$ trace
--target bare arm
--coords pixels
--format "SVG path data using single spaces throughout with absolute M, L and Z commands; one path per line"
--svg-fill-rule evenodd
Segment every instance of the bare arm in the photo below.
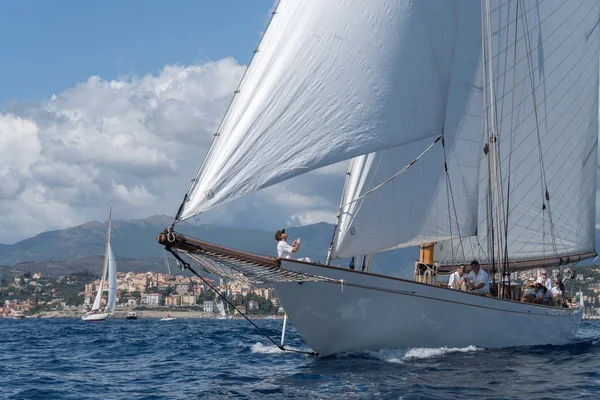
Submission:
M 300 238 L 297 238 L 292 244 L 292 252 L 297 252 L 298 248 L 299 250 L 300 242 Z

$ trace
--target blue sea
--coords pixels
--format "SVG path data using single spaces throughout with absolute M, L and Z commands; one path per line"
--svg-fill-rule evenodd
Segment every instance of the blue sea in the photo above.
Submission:
M 102 323 L 85 323 L 77 319 L 1 319 L 0 324 L 0 399 L 163 399 L 280 398 L 443 399 L 475 398 L 480 399 L 596 399 L 600 398 L 600 322 L 584 320 L 576 341 L 566 346 L 546 346 L 493 350 L 473 347 L 367 351 L 322 358 L 280 351 L 245 320 L 178 319 L 173 321 L 112 319 Z M 291 325 L 287 324 L 286 345 L 298 350 L 310 350 Z M 260 320 L 256 323 L 267 333 L 278 340 L 282 326 L 282 320 Z

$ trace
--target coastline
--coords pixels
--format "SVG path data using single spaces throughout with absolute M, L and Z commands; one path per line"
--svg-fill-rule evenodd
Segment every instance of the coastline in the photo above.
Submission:
M 162 319 L 168 314 L 172 317 L 178 319 L 217 319 L 218 315 L 214 313 L 210 313 L 201 311 L 196 311 L 150 310 L 131 310 L 135 312 L 138 319 Z M 27 315 L 25 319 L 41 319 L 64 318 L 80 318 L 83 314 L 82 312 L 60 311 L 46 311 L 31 315 Z M 125 319 L 129 310 L 125 311 L 117 311 L 109 318 Z M 254 319 L 265 319 L 271 316 L 265 315 L 252 315 L 247 318 Z M 243 317 L 238 314 L 233 317 L 234 320 L 243 319 Z M 10 315 L 1 317 L 0 319 L 13 319 Z M 283 316 L 276 316 L 275 319 L 283 319 Z

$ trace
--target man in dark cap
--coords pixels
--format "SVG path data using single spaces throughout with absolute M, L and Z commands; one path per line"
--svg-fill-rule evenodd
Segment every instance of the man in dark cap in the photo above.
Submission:
M 291 258 L 291 254 L 297 252 L 300 245 L 300 238 L 297 238 L 290 246 L 287 242 L 287 238 L 288 236 L 284 229 L 278 230 L 275 234 L 275 238 L 278 242 L 277 248 L 278 258 Z

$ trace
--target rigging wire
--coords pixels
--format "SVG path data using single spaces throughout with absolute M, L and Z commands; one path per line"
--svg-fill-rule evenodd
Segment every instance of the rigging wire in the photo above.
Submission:
M 453 260 L 455 259 L 454 254 L 453 238 L 452 229 L 452 216 L 450 208 L 450 203 L 452 203 L 452 207 L 454 212 L 455 221 L 457 226 L 457 230 L 459 242 L 462 254 L 462 259 L 466 262 L 466 259 L 462 237 L 460 231 L 460 226 L 458 220 L 458 216 L 450 178 L 448 170 L 447 161 L 447 157 L 445 145 L 444 131 L 442 129 L 442 144 L 444 160 L 444 165 L 446 181 L 447 199 L 448 205 L 448 209 L 449 229 L 450 237 L 451 255 Z
M 234 305 L 222 294 L 214 287 L 203 277 L 196 272 L 191 266 L 190 264 L 185 261 L 171 248 L 166 249 L 180 262 L 184 269 L 186 269 L 199 278 L 217 295 L 224 301 L 228 304 L 244 318 L 249 322 L 264 336 L 282 351 L 292 352 L 310 355 L 314 356 L 318 356 L 319 354 L 315 352 L 305 351 L 286 348 L 283 344 L 279 344 L 265 332 L 243 313 Z
M 442 134 L 435 139 L 433 143 L 426 148 L 421 154 L 400 170 L 386 180 L 380 184 L 374 187 L 360 196 L 344 204 L 339 207 L 340 210 L 345 207 L 362 199 L 368 195 L 374 192 L 395 179 L 397 177 L 405 172 L 413 165 L 424 155 L 442 138 Z

